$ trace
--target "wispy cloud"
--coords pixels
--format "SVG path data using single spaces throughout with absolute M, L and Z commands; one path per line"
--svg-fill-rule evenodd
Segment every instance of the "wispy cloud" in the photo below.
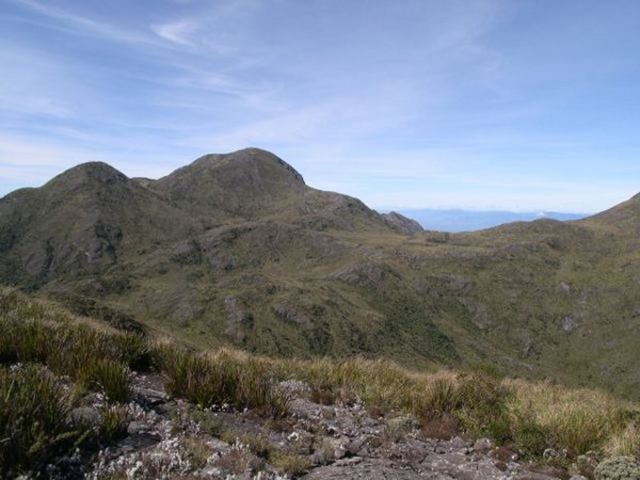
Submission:
M 38 14 L 72 28 L 67 31 L 71 33 L 95 36 L 111 41 L 142 45 L 157 45 L 150 36 L 141 35 L 128 29 L 111 25 L 105 22 L 92 19 L 88 17 L 75 14 L 65 10 L 53 7 L 49 4 L 41 3 L 35 0 L 11 0 L 29 9 Z
M 572 194 L 592 210 L 598 201 L 605 207 L 617 185 L 623 199 L 640 169 L 636 167 L 639 87 L 628 80 L 638 77 L 636 19 L 640 19 L 640 7 L 579 9 L 570 2 L 549 7 L 501 0 L 371 2 L 224 0 L 209 2 L 178 0 L 149 4 L 120 0 L 99 4 L 74 0 L 7 0 L 0 8 L 0 63 L 5 67 L 0 78 L 0 185 L 34 184 L 75 162 L 99 159 L 114 163 L 131 175 L 161 175 L 205 152 L 230 150 L 252 145 L 271 149 L 296 165 L 316 187 L 345 190 L 375 205 L 452 206 L 476 202 L 497 206 L 560 209 Z M 603 194 L 586 197 L 600 182 Z
M 151 26 L 152 31 L 161 38 L 181 45 L 192 46 L 193 42 L 191 36 L 199 27 L 195 21 L 191 20 L 181 20 L 173 22 Z

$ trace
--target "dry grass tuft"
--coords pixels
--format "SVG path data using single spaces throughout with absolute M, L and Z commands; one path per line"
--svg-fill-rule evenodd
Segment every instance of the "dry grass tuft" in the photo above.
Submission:
M 310 461 L 306 458 L 294 452 L 283 450 L 277 450 L 272 453 L 270 460 L 271 464 L 277 469 L 289 475 L 294 478 L 296 478 L 307 472 L 311 465 Z

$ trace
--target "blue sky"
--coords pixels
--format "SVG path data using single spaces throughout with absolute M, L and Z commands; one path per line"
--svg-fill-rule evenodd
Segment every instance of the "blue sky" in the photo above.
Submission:
M 0 195 L 22 186 L 37 186 L 64 169 L 84 161 L 105 160 L 130 176 L 160 177 L 204 154 L 254 146 L 270 149 L 297 168 L 311 186 L 355 195 L 373 207 L 426 207 L 596 212 L 640 192 L 640 1 L 538 0 L 381 1 L 367 0 L 135 0 L 88 1 L 0 0 Z

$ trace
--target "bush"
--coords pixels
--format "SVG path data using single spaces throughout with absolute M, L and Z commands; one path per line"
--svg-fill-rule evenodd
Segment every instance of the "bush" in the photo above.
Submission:
M 640 463 L 632 457 L 619 456 L 621 457 L 614 457 L 601 462 L 596 468 L 594 472 L 596 480 L 617 480 L 640 479 Z

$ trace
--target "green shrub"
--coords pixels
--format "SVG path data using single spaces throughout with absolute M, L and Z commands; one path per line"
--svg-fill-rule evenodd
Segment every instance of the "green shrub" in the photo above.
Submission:
M 640 463 L 632 457 L 619 456 L 607 459 L 599 464 L 596 468 L 594 472 L 596 480 L 621 480 L 640 479 Z

